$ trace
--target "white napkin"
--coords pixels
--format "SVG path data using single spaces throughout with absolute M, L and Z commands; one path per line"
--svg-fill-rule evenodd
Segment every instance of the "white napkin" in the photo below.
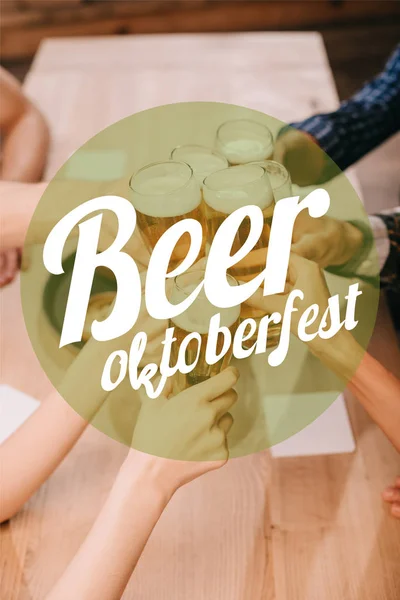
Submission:
M 274 458 L 283 457 L 297 457 L 304 456 L 338 454 L 354 452 L 356 446 L 352 431 L 348 414 L 343 395 L 340 395 L 334 403 L 320 416 L 315 421 L 299 432 L 288 439 L 275 445 L 271 449 L 271 453 Z M 300 397 L 304 394 L 299 394 L 299 401 L 302 402 Z
M 15 431 L 33 414 L 40 404 L 40 402 L 32 397 L 6 384 L 0 384 L 0 444 L 4 441 Z

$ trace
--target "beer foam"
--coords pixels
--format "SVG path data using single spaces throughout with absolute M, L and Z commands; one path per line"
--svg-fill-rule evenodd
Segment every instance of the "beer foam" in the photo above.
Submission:
M 131 199 L 134 207 L 143 214 L 153 217 L 174 217 L 183 215 L 190 212 L 199 206 L 201 201 L 201 192 L 198 184 L 196 180 L 192 179 L 188 181 L 185 177 L 169 173 L 164 175 L 160 175 L 138 182 L 134 182 L 135 189 L 131 191 Z
M 218 171 L 227 167 L 226 161 L 223 157 L 210 153 L 203 152 L 198 150 L 190 150 L 185 153 L 184 159 L 192 168 L 197 181 L 201 184 L 207 176 L 216 171 Z
M 202 289 L 199 295 L 189 308 L 181 314 L 172 319 L 173 325 L 178 327 L 189 333 L 196 332 L 203 335 L 208 333 L 210 321 L 213 316 L 220 313 L 220 326 L 230 327 L 239 319 L 240 313 L 240 306 L 228 308 L 218 308 L 211 304 Z M 175 289 L 172 298 L 172 302 L 176 304 L 183 301 L 197 286 L 196 284 L 186 286 L 183 290 Z
M 230 214 L 239 208 L 250 205 L 255 205 L 264 210 L 274 202 L 274 197 L 269 182 L 267 178 L 252 181 L 248 179 L 251 171 L 248 167 L 239 166 L 237 167 L 232 167 L 218 173 L 218 190 L 211 189 L 205 184 L 203 191 L 205 203 L 215 210 L 224 214 Z M 256 165 L 257 173 L 260 169 Z M 214 184 L 216 183 L 214 175 Z
M 262 210 L 264 210 L 272 204 L 274 200 L 273 195 L 268 190 L 262 193 L 254 194 L 249 193 L 242 190 L 228 190 L 217 192 L 207 192 L 204 189 L 204 197 L 207 204 L 209 206 L 215 210 L 224 214 L 230 214 L 239 208 L 250 205 L 256 205 Z
M 260 161 L 269 157 L 272 153 L 273 149 L 271 145 L 257 139 L 250 139 L 241 138 L 243 139 L 230 140 L 223 143 L 223 154 L 231 164 L 244 164 L 255 161 Z

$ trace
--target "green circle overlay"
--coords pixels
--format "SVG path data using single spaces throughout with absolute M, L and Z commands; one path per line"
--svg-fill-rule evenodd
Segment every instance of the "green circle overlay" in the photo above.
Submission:
M 179 145 L 192 144 L 214 147 L 216 131 L 223 122 L 232 119 L 250 119 L 266 125 L 276 138 L 278 132 L 286 124 L 271 116 L 243 107 L 220 103 L 192 102 L 160 106 L 130 116 L 108 127 L 89 140 L 68 159 L 53 178 L 42 197 L 31 222 L 24 249 L 24 260 L 29 266 L 21 275 L 22 306 L 29 337 L 42 367 L 54 386 L 69 404 L 95 427 L 112 438 L 129 446 L 141 406 L 139 394 L 132 390 L 128 377 L 108 396 L 101 388 L 100 380 L 105 361 L 112 350 L 118 348 L 118 339 L 112 349 L 107 351 L 107 342 L 98 342 L 92 339 L 86 345 L 78 344 L 59 348 L 60 335 L 78 236 L 71 235 L 64 248 L 64 274 L 56 276 L 48 274 L 43 263 L 43 245 L 53 226 L 68 212 L 89 199 L 108 194 L 118 195 L 129 199 L 129 178 L 140 168 L 152 162 L 168 160 L 172 149 Z M 304 344 L 292 336 L 287 357 L 281 366 L 271 368 L 267 361 L 267 353 L 231 363 L 239 368 L 241 375 L 237 386 L 238 401 L 231 411 L 235 422 L 228 436 L 230 457 L 239 457 L 263 450 L 285 440 L 307 426 L 326 410 L 344 389 L 345 384 L 308 352 Z M 368 226 L 368 220 L 361 202 L 347 177 L 336 168 L 334 179 L 320 186 L 330 193 L 331 203 L 328 215 L 344 220 L 363 220 Z M 361 283 L 362 294 L 357 301 L 355 337 L 366 349 L 374 327 L 379 295 L 379 288 Z M 331 295 L 339 293 L 342 301 L 352 281 L 327 273 L 327 280 Z M 163 454 L 159 440 L 166 432 L 156 428 L 148 431 L 148 442 L 139 448 L 158 455 Z M 115 291 L 115 280 L 106 271 L 96 274 L 92 292 Z M 306 195 L 313 187 L 299 188 L 294 186 L 294 194 Z M 190 459 L 192 455 L 175 457 L 168 449 L 167 457 Z

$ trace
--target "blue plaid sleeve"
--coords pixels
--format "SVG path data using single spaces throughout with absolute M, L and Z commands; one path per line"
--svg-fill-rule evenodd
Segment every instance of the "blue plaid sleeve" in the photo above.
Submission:
M 348 100 L 342 103 L 337 111 L 329 113 L 316 115 L 300 122 L 293 123 L 292 127 L 302 130 L 310 134 L 317 140 L 321 147 L 342 171 L 347 168 L 376 147 L 400 129 L 400 45 L 398 45 L 386 65 L 384 71 L 369 82 L 365 84 L 361 90 Z

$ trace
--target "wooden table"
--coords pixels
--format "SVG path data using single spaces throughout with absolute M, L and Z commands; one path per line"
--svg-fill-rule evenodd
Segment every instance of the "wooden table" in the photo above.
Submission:
M 400 526 L 389 518 L 380 500 L 380 492 L 399 472 L 399 460 L 393 448 L 354 400 L 347 398 L 357 442 L 357 452 L 351 455 L 275 460 L 270 462 L 266 453 L 231 461 L 225 469 L 208 475 L 181 490 L 171 502 L 154 531 L 123 598 L 139 600 L 347 600 L 395 600 L 400 592 L 399 556 Z M 312 112 L 334 109 L 338 102 L 321 38 L 315 33 L 280 34 L 195 35 L 48 40 L 41 47 L 24 86 L 49 120 L 53 142 L 47 174 L 50 178 L 71 152 L 104 127 L 134 112 L 157 105 L 186 100 L 203 100 L 229 102 L 255 108 L 290 122 Z M 2 588 L 7 599 L 42 599 L 81 544 L 108 492 L 127 449 L 90 427 L 59 469 L 11 523 L 2 527 Z M 43 399 L 51 387 L 32 350 L 22 320 L 17 281 L 2 292 L 4 327 L 2 339 L 3 381 Z M 371 348 L 393 371 L 400 366 L 399 356 L 386 313 L 381 312 Z

